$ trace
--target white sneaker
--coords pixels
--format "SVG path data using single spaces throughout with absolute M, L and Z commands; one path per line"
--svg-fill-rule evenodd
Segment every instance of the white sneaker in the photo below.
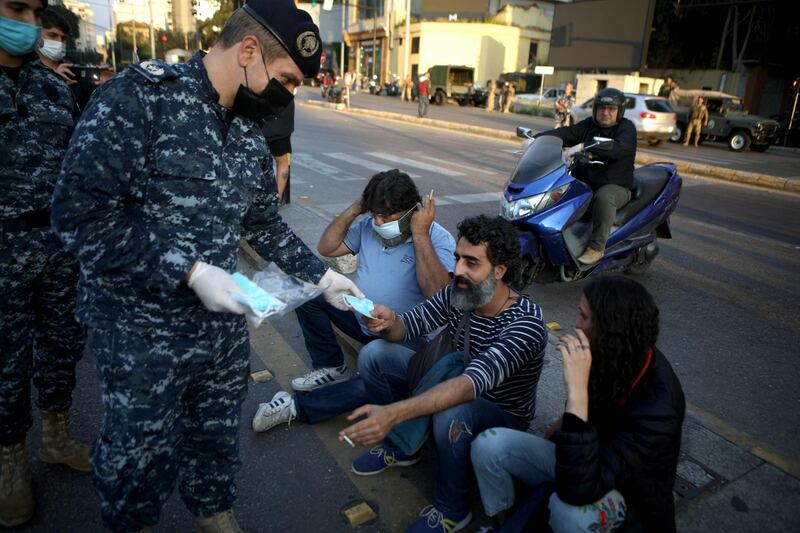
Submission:
M 310 391 L 340 382 L 348 380 L 350 377 L 347 371 L 347 366 L 343 365 L 338 367 L 328 367 L 316 369 L 300 377 L 293 379 L 291 383 L 292 387 L 295 391 L 301 391 L 306 392 Z
M 269 403 L 261 403 L 252 421 L 252 427 L 255 432 L 263 432 L 283 423 L 290 423 L 297 415 L 293 397 L 285 391 L 279 391 L 272 399 Z

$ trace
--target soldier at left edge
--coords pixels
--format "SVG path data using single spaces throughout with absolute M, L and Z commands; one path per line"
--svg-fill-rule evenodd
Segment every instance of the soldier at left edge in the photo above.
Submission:
M 89 472 L 88 446 L 73 440 L 68 431 L 76 364 L 84 350 L 84 330 L 75 317 L 78 262 L 62 245 L 50 227 L 52 193 L 74 124 L 75 101 L 71 92 L 61 77 L 41 62 L 34 51 L 40 42 L 40 18 L 47 0 L 0 0 L 0 288 L 3 296 L 0 300 L 0 526 L 11 527 L 27 522 L 33 517 L 35 506 L 31 472 L 26 447 L 26 436 L 32 425 L 31 380 L 37 389 L 36 405 L 41 411 L 43 435 L 38 457 L 46 463 L 62 463 L 77 471 Z
M 233 278 L 241 237 L 266 260 L 273 261 L 284 271 L 324 288 L 323 295 L 330 304 L 346 310 L 343 294 L 364 295 L 349 279 L 329 269 L 291 230 L 279 216 L 273 164 L 262 129 L 264 120 L 280 115 L 293 100 L 293 89 L 318 73 L 322 46 L 317 25 L 291 0 L 251 0 L 228 18 L 213 49 L 177 66 L 150 60 L 129 67 L 96 91 L 75 129 L 53 197 L 53 222 L 59 237 L 81 262 L 77 317 L 89 327 L 88 346 L 96 362 L 105 410 L 102 426 L 91 456 L 93 479 L 105 525 L 113 531 L 137 531 L 157 525 L 162 508 L 176 484 L 200 531 L 240 531 L 232 510 L 237 497 L 236 474 L 239 468 L 239 427 L 249 368 L 250 348 L 244 308 L 230 294 L 240 290 Z

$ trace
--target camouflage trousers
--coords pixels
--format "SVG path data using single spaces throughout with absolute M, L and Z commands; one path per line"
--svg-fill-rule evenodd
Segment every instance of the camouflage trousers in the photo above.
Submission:
M 75 318 L 76 288 L 79 272 L 78 261 L 63 248 L 55 235 L 47 227 L 30 231 L 12 232 L 0 232 L 0 352 L 0 444 L 10 444 L 22 441 L 32 425 L 31 408 L 31 377 L 38 393 L 36 405 L 42 410 L 61 411 L 70 409 L 75 381 L 75 367 L 83 352 L 84 330 Z
M 201 334 L 194 337 L 176 335 L 167 328 L 140 329 L 120 324 L 113 330 L 89 328 L 88 347 L 96 361 L 105 411 L 100 435 L 92 451 L 93 482 L 101 500 L 101 512 L 106 526 L 113 531 L 134 531 L 157 524 L 162 507 L 178 482 L 180 494 L 187 507 L 197 517 L 207 517 L 232 507 L 236 497 L 235 473 L 239 470 L 239 426 L 241 406 L 246 394 L 246 378 L 249 366 L 249 345 L 247 329 L 241 316 L 220 315 L 220 320 L 201 325 Z

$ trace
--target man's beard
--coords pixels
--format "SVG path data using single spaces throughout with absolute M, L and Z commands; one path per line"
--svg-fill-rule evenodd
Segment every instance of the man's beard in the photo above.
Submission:
M 454 307 L 463 311 L 470 311 L 488 304 L 492 299 L 496 291 L 496 280 L 494 274 L 490 273 L 485 280 L 477 284 L 472 282 L 464 276 L 455 276 L 452 283 L 451 304 Z M 457 283 L 463 283 L 468 286 L 464 288 L 458 287 Z

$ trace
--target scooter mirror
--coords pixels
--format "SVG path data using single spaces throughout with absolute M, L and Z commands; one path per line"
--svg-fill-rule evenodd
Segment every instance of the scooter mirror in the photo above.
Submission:
M 613 142 L 613 139 L 609 138 L 601 137 L 594 137 L 593 139 L 596 143 L 601 144 L 606 143 Z
M 528 139 L 532 138 L 532 130 L 528 128 L 521 127 L 517 127 L 516 132 L 517 137 L 524 138 L 528 138 Z

